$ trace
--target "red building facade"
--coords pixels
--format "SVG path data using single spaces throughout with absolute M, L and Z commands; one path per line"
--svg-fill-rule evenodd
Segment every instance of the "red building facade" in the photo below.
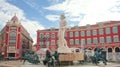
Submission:
M 2 55 L 4 55 L 5 58 L 11 58 L 9 57 L 16 58 L 20 58 L 22 54 L 22 52 L 26 49 L 32 49 L 32 45 L 33 41 L 31 37 L 30 36 L 30 35 L 27 31 L 21 24 L 17 17 L 18 16 L 13 16 L 11 20 L 7 22 L 7 23 L 1 31 L 0 34 L 0 47 L 1 47 L 0 51 Z
M 120 21 L 107 21 L 105 22 L 100 22 L 94 25 L 89 25 L 83 26 L 77 27 L 79 26 L 72 27 L 66 30 L 65 36 L 66 42 L 67 40 L 67 45 L 71 48 L 80 48 L 80 49 L 84 47 L 84 48 L 88 49 L 92 49 L 94 51 L 97 47 L 106 49 L 107 53 L 107 59 L 111 61 L 114 60 L 119 60 L 120 62 L 120 58 L 118 58 L 120 55 Z M 36 48 L 37 50 L 45 48 L 52 50 L 52 51 L 57 50 L 58 46 L 57 48 L 58 33 L 58 29 L 56 29 L 52 28 L 54 29 L 38 30 L 37 33 L 37 44 Z

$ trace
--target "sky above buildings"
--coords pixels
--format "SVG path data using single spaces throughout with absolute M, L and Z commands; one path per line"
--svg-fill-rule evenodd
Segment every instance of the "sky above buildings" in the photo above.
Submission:
M 114 20 L 120 20 L 120 0 L 0 0 L 0 29 L 2 29 L 5 25 L 8 20 L 10 20 L 16 13 L 16 15 L 19 19 L 23 26 L 27 29 L 34 41 L 35 44 L 36 42 L 37 32 L 35 32 L 39 29 L 47 29 L 52 27 L 59 28 L 59 26 L 60 18 L 59 20 L 60 14 L 64 13 L 66 17 L 67 25 L 68 27 L 77 26 L 82 26 L 88 24 L 97 24 L 95 23 L 100 22 Z

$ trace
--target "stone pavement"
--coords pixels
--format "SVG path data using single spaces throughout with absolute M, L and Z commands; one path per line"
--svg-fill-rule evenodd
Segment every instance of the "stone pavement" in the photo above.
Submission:
M 25 62 L 25 64 L 21 63 L 23 62 L 17 61 L 3 61 L 5 62 L 0 62 L 0 67 L 48 67 L 46 66 L 45 66 L 41 63 L 36 65 L 34 64 L 28 63 L 30 62 Z M 73 65 L 61 66 L 59 67 L 120 67 L 120 63 L 107 63 L 107 65 L 104 65 L 101 61 L 99 65 L 97 65 L 97 66 L 90 63 L 86 63 L 88 64 L 81 65 L 77 63 Z M 58 66 L 57 65 L 57 67 L 58 67 Z

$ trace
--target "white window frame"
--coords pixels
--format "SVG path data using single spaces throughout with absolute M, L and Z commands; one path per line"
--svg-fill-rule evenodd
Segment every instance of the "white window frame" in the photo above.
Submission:
M 112 41 L 112 40 L 111 36 L 107 36 L 106 39 L 106 43 L 111 43 Z M 110 41 L 109 42 L 109 40 L 110 40 Z
M 16 40 L 14 38 L 13 40 L 9 40 L 9 44 L 11 45 L 12 44 L 16 44 Z
M 74 45 L 74 40 L 72 39 L 70 39 L 70 45 Z
M 51 40 L 51 45 L 55 45 L 55 40 Z
M 55 38 L 55 33 L 52 33 L 51 36 L 51 38 Z
M 92 42 L 91 38 L 87 38 L 87 44 L 92 44 Z
M 97 35 L 97 30 L 92 30 L 92 35 Z
M 114 35 L 113 38 L 113 42 L 120 42 L 119 41 L 119 36 L 118 35 Z M 117 41 L 116 40 L 117 38 Z
M 73 32 L 71 30 L 70 35 L 70 37 L 73 37 Z
M 99 35 L 103 35 L 104 33 L 104 29 L 99 29 Z
M 105 29 L 106 34 L 110 34 L 110 28 L 109 27 Z
M 75 31 L 75 37 L 78 37 L 79 36 L 79 32 L 77 31 Z
M 85 39 L 81 39 L 81 45 L 85 45 L 86 43 Z
M 44 38 L 44 34 L 42 33 L 40 33 L 40 38 Z
M 48 41 L 46 41 L 46 46 L 49 46 L 50 44 L 50 42 Z
M 113 27 L 112 30 L 113 33 L 118 33 L 118 27 Z
M 15 32 L 10 32 L 9 37 L 10 38 L 16 38 L 16 36 L 17 36 Z
M 105 38 L 104 37 L 100 37 L 100 43 L 105 43 Z
M 87 30 L 86 32 L 86 36 L 90 36 L 91 34 L 90 30 Z
M 79 45 L 79 39 L 75 39 L 75 44 L 78 45 Z
M 98 38 L 96 36 L 94 39 L 93 37 L 93 42 L 94 44 L 98 44 Z
M 40 42 L 40 46 L 43 46 L 45 44 L 42 42 Z
M 81 36 L 85 36 L 85 31 L 81 31 L 80 34 Z

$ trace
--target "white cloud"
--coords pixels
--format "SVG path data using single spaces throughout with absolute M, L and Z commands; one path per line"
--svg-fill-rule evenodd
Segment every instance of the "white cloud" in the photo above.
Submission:
M 43 14 L 43 13 L 40 6 L 36 3 L 34 1 L 36 0 L 21 0 L 32 8 L 36 10 L 41 14 Z
M 0 26 L 1 24 L 5 24 L 5 22 L 7 22 L 10 18 L 11 20 L 11 15 L 12 17 L 15 13 L 19 15 L 17 16 L 21 18 L 23 15 L 23 11 L 18 8 L 15 6 L 13 6 L 8 3 L 4 0 L 0 0 Z
M 87 9 L 86 16 L 82 19 L 80 24 L 79 25 L 93 24 L 97 23 L 95 22 L 100 22 L 112 20 L 120 20 L 120 19 L 116 17 L 120 17 L 120 13 L 115 13 L 110 11 L 109 8 L 110 8 L 115 5 L 116 5 L 116 0 L 93 0 L 90 4 L 88 8 Z
M 45 16 L 48 20 L 52 21 L 56 21 L 59 20 L 59 16 L 57 15 L 47 15 Z
M 41 25 L 40 25 L 38 21 L 29 20 L 29 19 L 25 17 L 24 11 L 13 5 L 8 3 L 4 0 L 0 0 L 0 25 L 4 26 L 8 20 L 12 20 L 10 19 L 14 16 L 15 12 L 17 16 L 22 24 L 25 28 L 26 30 L 27 28 L 27 31 L 31 34 L 29 35 L 33 38 L 34 44 L 36 41 L 36 33 L 38 32 L 35 32 L 39 29 L 43 29 L 45 28 Z
M 76 21 L 74 20 L 80 21 L 82 16 L 80 15 L 83 14 L 85 11 L 86 13 L 86 7 L 89 5 L 86 5 L 90 3 L 90 0 L 66 0 L 66 1 L 58 4 L 52 5 L 48 7 L 43 8 L 45 9 L 57 11 L 64 11 L 64 12 L 66 15 L 69 20 L 70 18 L 70 21 Z M 83 9 L 83 7 L 84 7 L 84 8 Z
M 33 21 L 26 19 L 23 21 L 21 20 L 22 25 L 24 26 L 31 35 L 32 39 L 33 37 L 34 43 L 35 44 L 36 43 L 37 33 L 38 28 L 39 29 L 43 29 L 45 28 L 41 25 L 40 25 L 38 21 Z
M 119 17 L 120 17 L 120 13 L 119 9 L 120 7 L 119 7 L 120 4 L 116 6 L 118 6 L 117 9 L 115 6 L 114 8 L 112 7 L 116 5 L 118 0 L 66 0 L 63 2 L 58 4 L 52 5 L 48 7 L 45 7 L 45 9 L 57 11 L 62 11 L 68 16 L 66 17 L 70 17 L 70 18 L 66 20 L 80 22 L 78 25 L 94 24 L 97 22 L 105 21 L 114 20 L 120 20 Z M 78 17 L 76 17 L 82 15 L 80 14 L 84 14 L 84 18 Z M 114 12 L 110 12 L 113 10 L 114 10 Z M 117 12 L 115 14 L 115 11 L 119 11 Z
M 52 4 L 54 4 L 59 3 L 60 0 L 46 0 Z

